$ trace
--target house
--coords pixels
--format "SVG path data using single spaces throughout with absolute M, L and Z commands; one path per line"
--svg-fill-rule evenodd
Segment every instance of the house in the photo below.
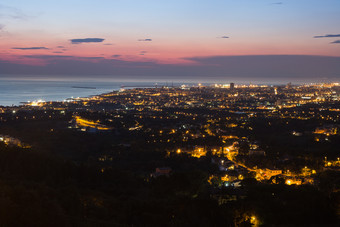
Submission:
M 265 151 L 261 150 L 250 150 L 248 154 L 250 156 L 265 156 L 266 155 Z
M 151 174 L 152 175 L 150 176 L 155 178 L 161 176 L 169 176 L 172 170 L 170 167 L 159 167 L 157 168 L 156 168 L 155 172 Z

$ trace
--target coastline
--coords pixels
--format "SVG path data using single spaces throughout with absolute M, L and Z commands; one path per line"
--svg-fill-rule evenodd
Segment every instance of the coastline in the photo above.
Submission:
M 8 79 L 0 78 L 0 106 L 4 107 L 19 106 L 25 103 L 42 101 L 47 102 L 51 102 L 64 101 L 70 99 L 81 98 L 85 98 L 102 95 L 114 91 L 116 91 L 122 88 L 127 89 L 160 86 L 166 86 L 171 83 L 150 82 L 148 81 L 143 82 L 123 81 L 116 82 L 100 81 L 62 81 L 40 80 L 33 79 L 33 80 L 25 79 L 27 80 Z M 177 86 L 183 83 L 174 83 Z
M 23 80 L 0 78 L 0 106 L 5 107 L 25 105 L 25 104 L 33 102 L 54 102 L 80 98 L 87 98 L 95 96 L 98 96 L 122 89 L 126 89 L 169 86 L 180 86 L 185 83 L 188 86 L 193 86 L 198 84 L 198 82 L 163 82 L 145 81 L 141 82 L 135 81 L 114 81 L 114 82 L 98 80 L 98 81 L 67 81 L 59 80 L 61 81 L 49 80 L 27 79 Z M 274 84 L 268 83 L 246 83 L 245 81 L 241 83 L 236 80 L 234 81 L 238 84 L 244 84 L 276 86 L 283 85 L 283 83 L 278 83 Z M 205 86 L 210 86 L 216 83 L 211 82 L 209 83 L 201 83 Z M 228 84 L 228 82 L 224 82 L 223 84 Z

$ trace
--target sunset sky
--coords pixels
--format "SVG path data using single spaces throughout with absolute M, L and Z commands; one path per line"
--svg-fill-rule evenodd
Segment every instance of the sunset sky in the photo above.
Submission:
M 2 0 L 0 4 L 0 74 L 55 75 L 110 75 L 114 77 L 122 76 L 179 77 L 205 77 L 218 78 L 243 76 L 244 77 L 313 77 L 340 78 L 340 0 L 287 0 L 281 1 L 259 0 L 168 0 L 61 0 L 56 1 L 38 0 Z

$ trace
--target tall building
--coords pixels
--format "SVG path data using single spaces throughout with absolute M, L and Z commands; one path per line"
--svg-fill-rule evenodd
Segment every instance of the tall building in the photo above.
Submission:
M 289 82 L 286 87 L 287 89 L 291 89 L 292 87 L 292 86 L 291 82 Z
M 230 89 L 234 89 L 235 88 L 235 84 L 234 83 L 230 83 Z

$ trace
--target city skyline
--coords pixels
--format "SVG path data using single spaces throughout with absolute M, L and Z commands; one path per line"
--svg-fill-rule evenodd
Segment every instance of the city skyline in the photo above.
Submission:
M 320 1 L 248 1 L 179 1 L 163 2 L 150 0 L 146 1 L 67 1 L 49 2 L 36 0 L 31 2 L 3 0 L 0 6 L 0 74 L 13 75 L 41 75 L 47 78 L 70 75 L 74 77 L 95 78 L 105 75 L 110 79 L 129 78 L 170 80 L 185 79 L 205 79 L 213 81 L 238 78 L 268 80 L 287 79 L 311 80 L 316 79 L 335 80 L 340 78 L 340 33 L 337 22 L 340 18 L 340 3 L 334 0 Z

